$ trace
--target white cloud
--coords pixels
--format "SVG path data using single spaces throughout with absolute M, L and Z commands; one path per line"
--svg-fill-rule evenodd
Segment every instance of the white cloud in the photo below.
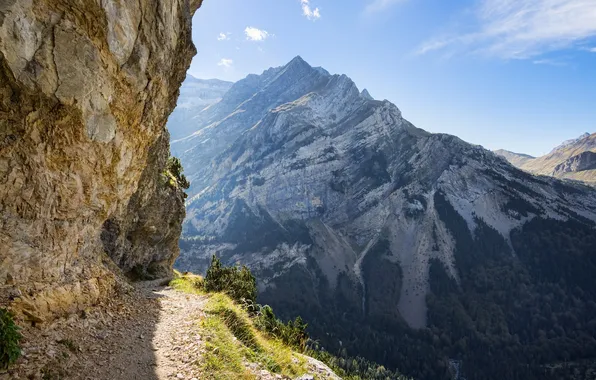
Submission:
M 230 38 L 231 33 L 226 33 L 220 32 L 217 38 L 218 42 L 219 41 L 229 40 Z
M 570 65 L 566 62 L 558 60 L 550 59 L 538 59 L 540 60 L 535 60 L 532 62 L 533 64 L 542 65 L 554 66 L 559 67 L 567 66 Z
M 423 54 L 437 50 L 448 49 L 469 51 L 506 59 L 525 59 L 538 56 L 544 53 L 576 47 L 577 43 L 596 36 L 596 0 L 481 0 L 480 4 L 473 14 L 475 19 L 475 27 L 472 32 L 447 35 L 428 41 L 419 48 L 417 54 Z
M 233 60 L 231 59 L 222 58 L 218 63 L 217 65 L 226 68 L 230 68 L 233 64 Z
M 267 31 L 252 27 L 247 27 L 245 30 L 245 34 L 247 39 L 253 41 L 262 41 L 266 39 L 271 36 Z
M 365 13 L 373 13 L 381 11 L 395 4 L 400 3 L 405 1 L 407 0 L 374 0 L 370 2 L 369 3 L 365 9 Z
M 587 51 L 594 53 L 596 53 L 596 47 L 592 47 L 594 48 L 588 48 Z
M 303 14 L 306 18 L 310 20 L 315 21 L 321 17 L 320 11 L 318 7 L 314 8 L 315 9 L 311 8 L 309 0 L 301 0 L 301 2 Z

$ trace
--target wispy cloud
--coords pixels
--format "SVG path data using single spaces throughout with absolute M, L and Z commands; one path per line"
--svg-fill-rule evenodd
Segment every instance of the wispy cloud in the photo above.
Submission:
M 217 38 L 218 41 L 222 41 L 229 40 L 230 38 L 231 33 L 226 33 L 220 32 Z
M 253 27 L 247 27 L 245 30 L 245 34 L 247 39 L 251 41 L 262 41 L 266 39 L 270 36 L 270 33 L 264 30 L 261 30 L 257 28 Z
M 540 65 L 544 65 L 560 67 L 568 66 L 569 64 L 570 63 L 564 61 L 552 59 L 538 59 L 540 60 L 536 60 L 532 61 L 533 64 Z
M 433 51 L 447 49 L 468 51 L 506 59 L 527 59 L 549 52 L 576 47 L 578 43 L 596 36 L 596 0 L 481 0 L 474 13 L 474 31 L 466 33 L 453 33 L 435 38 L 428 41 L 418 48 L 417 54 L 423 54 Z
M 373 0 L 367 4 L 365 8 L 365 13 L 373 13 L 378 12 L 384 10 L 393 5 L 407 1 L 408 0 Z
M 218 64 L 216 65 L 221 66 L 225 68 L 228 68 L 232 67 L 233 64 L 233 60 L 231 59 L 222 58 L 218 63 Z
M 586 50 L 593 53 L 596 53 L 596 47 L 592 47 L 594 48 L 587 48 Z
M 321 16 L 319 8 L 317 7 L 313 9 L 310 5 L 310 1 L 308 0 L 301 0 L 301 2 L 303 14 L 306 18 L 310 20 L 315 21 L 321 18 Z

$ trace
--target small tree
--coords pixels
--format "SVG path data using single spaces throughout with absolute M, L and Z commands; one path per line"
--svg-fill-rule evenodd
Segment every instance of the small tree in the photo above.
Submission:
M 183 189 L 187 189 L 190 187 L 190 183 L 187 179 L 183 173 L 183 168 L 180 159 L 175 157 L 169 157 L 167 164 L 167 170 L 175 179 L 178 185 Z
M 21 338 L 18 326 L 14 323 L 13 316 L 10 312 L 5 309 L 0 309 L 0 369 L 5 369 L 19 358 L 21 351 L 19 345 Z

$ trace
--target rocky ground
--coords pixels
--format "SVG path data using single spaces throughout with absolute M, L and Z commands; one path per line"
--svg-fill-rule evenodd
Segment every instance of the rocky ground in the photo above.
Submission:
M 171 379 L 204 379 L 210 377 L 200 373 L 200 362 L 204 348 L 199 320 L 205 315 L 203 309 L 208 297 L 182 293 L 161 285 L 159 281 L 141 283 L 130 289 L 121 297 L 88 309 L 81 314 L 58 320 L 49 325 L 27 327 L 23 331 L 23 357 L 8 371 L 0 372 L 0 380 L 13 379 L 86 379 L 160 380 Z M 257 380 L 282 379 L 281 375 L 273 375 L 254 363 L 245 363 Z M 312 373 L 327 378 L 335 378 L 323 364 L 309 357 L 309 365 Z M 315 379 L 310 374 L 300 379 Z

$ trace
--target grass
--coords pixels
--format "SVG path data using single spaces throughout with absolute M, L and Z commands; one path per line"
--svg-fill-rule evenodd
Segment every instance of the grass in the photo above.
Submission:
M 174 270 L 174 278 L 169 285 L 175 289 L 182 292 L 192 294 L 201 295 L 205 294 L 203 286 L 204 280 L 202 276 L 195 275 L 190 273 L 183 274 L 178 271 Z
M 256 375 L 247 368 L 247 363 L 257 363 L 261 369 L 265 369 L 272 373 L 294 378 L 307 373 L 307 361 L 300 356 L 295 355 L 291 348 L 282 342 L 267 335 L 256 328 L 253 320 L 246 311 L 228 296 L 221 293 L 210 293 L 205 308 L 206 316 L 199 321 L 205 342 L 205 352 L 202 359 L 198 363 L 206 379 L 218 380 L 239 379 L 256 379 Z M 202 277 L 188 274 L 184 275 L 178 274 L 170 285 L 180 291 L 193 294 L 206 294 L 202 289 Z

